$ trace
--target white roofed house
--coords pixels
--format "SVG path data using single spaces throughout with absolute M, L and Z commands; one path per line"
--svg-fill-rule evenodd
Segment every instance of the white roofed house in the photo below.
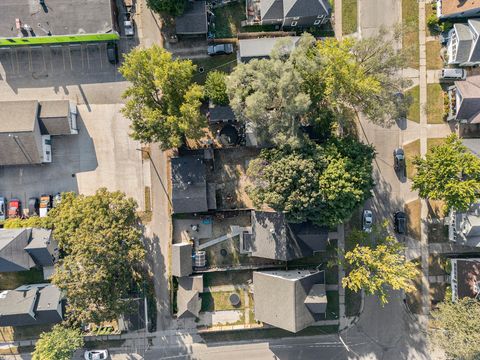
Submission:
M 469 19 L 467 23 L 456 23 L 450 31 L 450 36 L 447 47 L 448 64 L 455 64 L 461 66 L 471 66 L 480 64 L 480 44 L 478 40 L 480 33 L 480 19 Z

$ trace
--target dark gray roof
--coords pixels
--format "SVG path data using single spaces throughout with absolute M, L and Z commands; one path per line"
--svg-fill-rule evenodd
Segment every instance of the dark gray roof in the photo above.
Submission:
M 228 106 L 224 106 L 216 105 L 214 107 L 210 107 L 207 114 L 207 117 L 210 123 L 213 123 L 229 121 L 234 121 L 237 119 L 236 118 L 231 107 L 227 105 Z
M 462 98 L 460 105 L 456 115 L 457 120 L 470 120 L 476 116 L 480 111 L 480 74 L 475 76 L 469 76 L 466 80 L 462 81 L 456 81 L 455 85 Z
M 200 312 L 201 308 L 202 301 L 199 294 L 203 291 L 203 275 L 198 275 L 192 276 L 178 278 L 177 303 L 177 318 L 198 317 Z
M 24 249 L 29 242 L 31 231 L 30 229 L 0 229 L 0 272 L 11 272 L 28 270 L 34 266 L 34 262 L 28 253 Z
M 325 276 L 323 271 L 317 272 L 306 270 L 292 270 L 288 271 L 265 271 L 253 273 L 253 280 L 255 304 L 255 319 L 280 328 L 293 332 L 297 332 L 311 325 L 315 322 L 325 318 L 326 305 L 325 288 Z
M 45 284 L 36 284 L 19 287 L 18 289 L 6 291 L 0 294 L 0 326 L 20 326 L 35 325 L 55 323 L 62 321 L 61 306 L 62 296 L 61 292 L 55 285 Z
M 176 33 L 182 35 L 191 35 L 206 34 L 208 30 L 207 24 L 206 1 L 195 1 L 193 2 L 188 2 L 185 12 L 180 16 L 175 19 L 176 29 Z
M 16 17 L 24 24 L 30 25 L 37 36 L 45 36 L 45 32 L 41 30 L 38 24 L 47 31 L 51 31 L 52 35 L 72 35 L 85 33 L 89 34 L 104 33 L 111 32 L 113 28 L 112 0 L 79 1 L 63 0 L 51 0 L 45 1 L 48 11 L 44 11 L 38 0 L 2 0 L 0 3 L 0 37 L 16 38 L 18 34 L 15 24 Z
M 274 20 L 287 18 L 320 16 L 329 14 L 331 10 L 328 0 L 260 0 L 260 11 L 262 20 Z
M 296 224 L 287 223 L 284 213 L 274 212 L 252 211 L 252 256 L 287 261 L 313 255 L 314 251 L 324 251 L 328 242 L 328 230 L 308 222 L 304 223 Z
M 204 212 L 208 211 L 207 195 L 206 174 L 205 165 L 200 157 L 194 156 L 181 156 L 183 157 L 172 158 L 171 162 L 172 174 L 172 182 L 173 186 L 172 193 L 173 213 L 187 213 Z
M 294 48 L 300 37 L 296 36 L 291 37 L 271 37 L 267 38 L 247 39 L 239 39 L 239 53 L 242 60 L 249 60 L 253 58 L 265 58 L 269 57 L 276 43 L 280 40 L 291 39 L 291 44 L 290 51 Z
M 284 10 L 284 14 L 285 18 L 300 17 L 309 17 L 313 15 L 316 16 L 328 15 L 330 11 L 330 6 L 327 0 L 283 0 Z
M 56 101 L 46 101 L 40 102 L 39 121 L 41 134 L 60 135 L 66 135 L 71 134 L 70 122 L 69 117 L 70 109 L 70 105 L 68 100 L 60 100 Z
M 172 244 L 172 257 L 171 261 L 172 265 L 172 269 L 171 271 L 173 276 L 180 277 L 187 276 L 191 274 L 193 270 L 192 259 L 192 243 L 181 243 L 177 244 Z

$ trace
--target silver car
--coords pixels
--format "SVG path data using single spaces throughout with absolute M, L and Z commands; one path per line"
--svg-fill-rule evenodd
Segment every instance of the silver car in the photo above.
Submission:
M 362 219 L 362 230 L 368 233 L 369 233 L 372 231 L 373 221 L 373 214 L 371 210 L 367 209 L 366 208 L 363 212 Z
M 224 44 L 220 44 L 212 45 L 208 46 L 207 52 L 209 56 L 219 55 L 232 54 L 233 52 L 233 45 L 228 43 Z

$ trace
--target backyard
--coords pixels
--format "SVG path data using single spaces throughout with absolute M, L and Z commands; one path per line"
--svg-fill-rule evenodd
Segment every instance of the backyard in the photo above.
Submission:
M 45 282 L 43 276 L 43 271 L 39 269 L 33 268 L 28 271 L 16 272 L 0 273 L 0 290 L 5 290 L 14 289 L 22 285 L 40 283 Z
M 212 33 L 214 34 L 216 39 L 227 38 L 232 38 L 236 37 L 238 32 L 240 32 L 241 25 L 241 21 L 246 19 L 245 5 L 245 1 L 239 1 L 228 4 L 224 6 L 220 6 L 213 9 L 214 17 L 214 24 Z
M 237 58 L 235 53 L 232 54 L 216 56 L 205 58 L 200 58 L 192 60 L 195 65 L 197 65 L 197 73 L 193 76 L 193 80 L 200 84 L 204 84 L 208 73 L 210 71 L 216 70 L 224 72 L 229 73 L 233 70 L 237 63 Z

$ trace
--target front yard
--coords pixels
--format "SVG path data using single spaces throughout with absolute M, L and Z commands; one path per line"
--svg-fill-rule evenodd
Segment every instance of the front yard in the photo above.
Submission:
M 420 241 L 421 233 L 421 199 L 417 199 L 412 201 L 405 204 L 405 211 L 407 218 L 407 234 L 416 240 Z
M 433 70 L 442 69 L 444 62 L 440 55 L 441 49 L 442 48 L 440 42 L 437 40 L 432 40 L 434 41 L 430 41 L 426 42 L 426 59 L 427 69 L 429 70 Z
M 412 121 L 419 123 L 420 121 L 420 99 L 419 86 L 415 86 L 405 92 L 405 96 L 410 97 L 411 102 L 408 111 L 407 118 Z
M 406 50 L 408 55 L 407 65 L 412 68 L 418 69 L 419 65 L 419 18 L 418 20 L 419 11 L 418 0 L 402 0 L 402 13 L 403 23 L 405 30 L 402 36 L 402 48 Z
M 420 140 L 416 140 L 414 141 L 409 143 L 403 146 L 404 152 L 405 152 L 406 166 L 406 170 L 407 176 L 410 180 L 411 179 L 413 178 L 416 172 L 415 168 L 413 164 L 413 161 L 416 156 L 420 156 Z
M 358 0 L 342 0 L 342 31 L 343 35 L 346 35 L 354 33 L 357 31 L 358 23 L 357 25 L 358 9 Z
M 427 122 L 430 124 L 444 124 L 444 90 L 440 84 L 427 84 L 427 106 L 426 110 L 427 114 Z

